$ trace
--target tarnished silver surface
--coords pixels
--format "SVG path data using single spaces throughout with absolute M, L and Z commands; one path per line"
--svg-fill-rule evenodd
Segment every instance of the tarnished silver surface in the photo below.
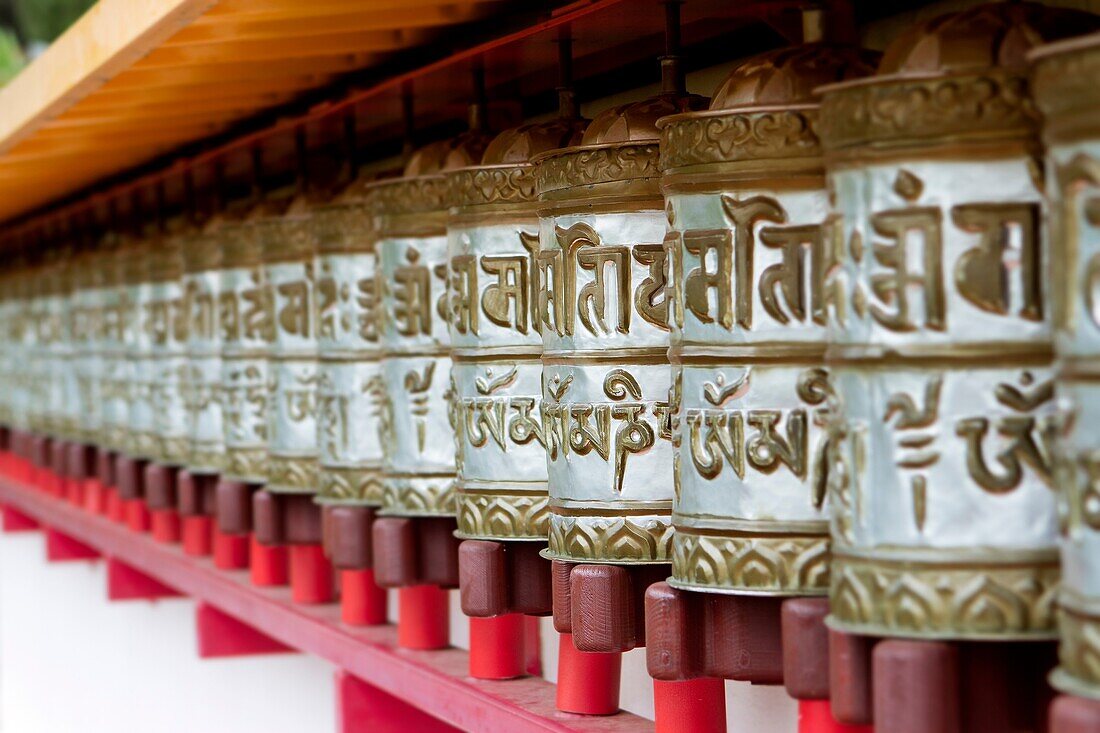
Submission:
M 671 440 L 670 368 L 666 354 L 669 343 L 664 257 L 665 213 L 654 205 L 636 204 L 623 211 L 589 212 L 581 200 L 572 208 L 566 204 L 540 212 L 539 291 L 537 309 L 543 320 L 543 406 L 551 508 L 548 556 L 572 561 L 630 563 L 668 562 L 670 558 L 674 452 Z
M 382 418 L 386 397 L 382 381 L 379 287 L 373 230 L 363 201 L 352 199 L 318 211 L 321 242 L 317 263 L 316 296 L 319 362 L 317 430 L 320 470 L 320 495 L 328 500 L 376 506 L 383 501 L 382 474 L 383 449 Z
M 188 451 L 188 424 L 185 397 L 188 362 L 187 358 L 188 322 L 188 305 L 182 285 L 182 248 L 186 239 L 184 234 L 168 235 L 157 244 L 151 264 L 150 279 L 152 286 L 149 304 L 146 310 L 143 327 L 151 333 L 153 371 L 152 400 L 156 438 L 156 448 L 153 458 L 160 463 L 172 466 L 182 466 L 186 463 Z
M 218 321 L 221 251 L 221 237 L 233 235 L 239 224 L 219 220 L 209 223 L 187 243 L 184 253 L 184 272 L 182 280 L 184 299 L 188 309 L 186 404 L 188 427 L 188 456 L 186 464 L 188 471 L 194 474 L 217 474 L 225 467 L 225 448 L 222 412 L 221 363 L 221 334 Z
M 298 210 L 300 203 L 292 207 L 283 218 L 266 221 L 258 225 L 264 253 L 264 272 L 271 295 L 274 339 L 271 344 L 268 361 L 267 457 L 266 462 L 267 489 L 278 492 L 313 493 L 317 492 L 317 394 L 318 374 L 316 328 L 314 256 L 316 251 L 316 232 L 312 231 L 309 210 Z
M 267 357 L 273 337 L 271 302 L 261 261 L 256 224 L 246 222 L 223 238 L 223 266 L 219 275 L 219 297 L 218 316 L 221 340 L 221 376 L 224 441 L 226 453 L 225 478 L 259 484 L 266 480 L 264 465 L 267 443 L 268 366 Z
M 13 355 L 12 366 L 11 425 L 19 430 L 29 430 L 29 413 L 33 386 L 31 368 L 31 350 L 33 346 L 34 329 L 33 316 L 33 273 L 24 271 L 23 276 L 12 283 L 12 291 L 15 301 L 13 312 L 15 316 L 12 332 L 12 341 Z
M 50 285 L 50 275 L 49 268 L 44 262 L 38 261 L 30 274 L 27 297 L 28 327 L 25 340 L 26 374 L 27 394 L 23 409 L 26 413 L 26 422 L 31 431 L 37 433 L 46 433 L 48 420 L 49 376 L 48 343 L 45 326 L 47 295 Z
M 112 451 L 125 450 L 124 440 L 129 421 L 129 372 L 127 354 L 127 345 L 132 337 L 135 319 L 124 281 L 124 253 L 116 247 L 104 250 L 102 264 L 104 276 L 100 299 L 101 313 L 98 347 L 100 358 L 99 384 L 100 436 L 98 444 Z
M 542 415 L 542 340 L 534 309 L 533 275 L 538 244 L 538 219 L 532 207 L 522 215 L 453 215 L 448 227 L 450 270 L 450 334 L 454 363 L 452 368 L 458 468 L 457 499 L 458 535 L 465 538 L 507 540 L 546 540 L 549 516 L 547 486 L 546 447 Z
M 443 233 L 421 236 L 388 236 L 383 230 L 376 245 L 383 284 L 383 344 L 386 355 L 381 367 L 387 400 L 383 412 L 383 429 L 387 439 L 384 463 L 384 512 L 400 516 L 451 516 L 454 512 L 455 447 L 449 399 L 451 372 L 446 304 L 447 239 Z
M 1040 197 L 1032 161 L 1018 154 L 996 160 L 924 161 L 916 157 L 889 163 L 835 166 L 830 173 L 838 217 L 834 244 L 839 261 L 831 275 L 835 377 L 844 431 L 837 448 L 843 465 L 832 493 L 834 550 L 832 624 L 851 631 L 963 638 L 1050 636 L 1053 632 L 1052 601 L 1057 578 L 1055 495 L 1052 490 L 1050 442 L 1053 412 L 1049 309 L 1046 288 L 1049 251 L 1040 226 Z
M 128 300 L 132 305 L 136 323 L 127 345 L 129 373 L 128 427 L 124 452 L 132 458 L 151 459 L 157 454 L 156 412 L 157 407 L 154 401 L 156 370 L 154 353 L 155 316 L 157 309 L 154 303 L 154 287 L 152 275 L 153 242 L 145 242 L 131 252 L 125 265 L 126 270 L 124 276 Z
M 100 408 L 100 379 L 101 357 L 98 344 L 100 331 L 102 280 L 102 260 L 98 253 L 92 250 L 81 253 L 75 264 L 75 286 L 72 330 L 75 350 L 75 370 L 77 381 L 77 408 L 79 417 L 78 426 L 79 439 L 86 444 L 94 444 L 100 441 L 99 428 Z
M 1032 76 L 1037 102 L 1045 117 L 1043 136 L 1047 145 L 1046 174 L 1049 219 L 1053 250 L 1055 345 L 1060 369 L 1056 390 L 1063 426 L 1058 435 L 1058 487 L 1060 491 L 1062 583 L 1059 594 L 1060 665 L 1050 678 L 1055 687 L 1064 692 L 1100 700 L 1100 543 L 1100 402 L 1100 218 L 1100 132 L 1094 125 L 1100 102 L 1095 83 L 1100 67 L 1100 35 L 1044 48 Z
M 825 324 L 818 273 L 824 262 L 822 223 L 829 209 L 821 178 L 819 187 L 780 191 L 756 188 L 748 183 L 727 183 L 728 188 L 696 193 L 675 186 L 666 196 L 672 236 L 676 332 L 670 357 L 679 364 L 678 493 L 674 508 L 673 586 L 702 590 L 768 594 L 813 595 L 828 590 L 828 514 L 825 506 L 827 373 L 824 369 Z M 802 180 L 802 186 L 814 184 L 813 177 Z
M 674 439 L 677 451 L 677 491 L 673 509 L 673 586 L 695 590 L 764 595 L 821 595 L 828 591 L 830 565 L 826 492 L 828 469 L 828 375 L 824 367 L 826 332 L 823 279 L 829 198 L 825 188 L 823 151 L 816 133 L 820 111 L 815 89 L 823 83 L 856 78 L 873 72 L 879 55 L 851 45 L 808 43 L 764 52 L 734 67 L 716 91 L 709 110 L 662 118 L 661 164 L 669 231 L 673 334 L 670 358 L 677 369 L 679 403 Z

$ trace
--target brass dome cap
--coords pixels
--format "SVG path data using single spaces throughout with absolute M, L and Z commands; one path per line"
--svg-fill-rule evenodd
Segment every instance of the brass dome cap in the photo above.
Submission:
M 469 130 L 449 139 L 428 144 L 417 149 L 410 157 L 404 168 L 403 176 L 407 178 L 438 174 L 450 170 L 476 165 L 480 162 L 490 139 L 488 135 L 478 130 Z
M 660 138 L 657 122 L 660 118 L 675 114 L 706 109 L 709 101 L 706 97 L 695 95 L 682 95 L 660 94 L 644 100 L 619 105 L 605 110 L 596 116 L 587 128 L 580 144 L 586 146 L 638 142 L 656 143 Z
M 481 165 L 520 165 L 528 163 L 536 156 L 546 152 L 579 144 L 589 120 L 581 118 L 563 118 L 559 117 L 552 120 L 521 125 L 498 134 L 487 147 L 481 161 Z
M 825 43 L 812 43 L 777 49 L 751 57 L 733 69 L 713 95 L 710 108 L 713 112 L 753 107 L 785 106 L 815 103 L 819 100 L 814 92 L 818 86 L 873 75 L 880 57 L 879 53 L 852 45 Z
M 941 15 L 911 28 L 892 42 L 885 52 L 877 75 L 911 75 L 920 76 L 975 72 L 997 67 L 1020 74 L 1028 70 L 1027 54 L 1034 48 L 1045 43 L 1087 33 L 1100 27 L 1100 17 L 1090 13 L 1071 9 L 1050 7 L 1036 2 L 998 2 L 977 6 L 963 11 Z

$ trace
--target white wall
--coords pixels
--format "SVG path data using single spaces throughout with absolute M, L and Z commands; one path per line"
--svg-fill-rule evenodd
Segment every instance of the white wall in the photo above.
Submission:
M 326 733 L 335 730 L 335 696 L 332 668 L 325 662 L 299 653 L 248 658 L 199 660 L 191 599 L 107 603 L 105 565 L 101 562 L 46 563 L 43 533 L 0 534 L 0 731 L 7 733 Z

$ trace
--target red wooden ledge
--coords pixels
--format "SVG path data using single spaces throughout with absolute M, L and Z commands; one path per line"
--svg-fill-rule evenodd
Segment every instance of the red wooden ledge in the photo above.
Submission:
M 603 733 L 648 733 L 654 731 L 654 722 L 626 713 L 603 717 L 579 716 L 556 711 L 554 685 L 540 678 L 530 677 L 504 681 L 474 680 L 468 676 L 468 654 L 462 650 L 411 651 L 397 648 L 396 629 L 391 625 L 352 628 L 341 624 L 339 604 L 305 606 L 292 604 L 288 587 L 257 588 L 250 585 L 247 570 L 216 570 L 211 559 L 186 557 L 178 546 L 157 543 L 146 533 L 135 533 L 106 519 L 92 515 L 9 478 L 0 478 L 0 502 L 95 548 L 121 566 L 210 605 L 290 647 L 321 657 L 365 683 L 460 729 L 505 733 L 528 731 L 587 731 Z

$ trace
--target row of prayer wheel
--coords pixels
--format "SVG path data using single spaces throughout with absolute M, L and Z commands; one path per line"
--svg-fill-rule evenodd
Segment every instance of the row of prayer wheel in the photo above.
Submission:
M 792 638 L 778 624 L 784 599 L 816 599 L 836 637 L 915 640 L 939 651 L 960 644 L 1060 642 L 1058 733 L 1100 730 L 1100 35 L 1100 18 L 1084 12 L 1016 2 L 977 6 L 911 27 L 880 53 L 820 40 L 768 52 L 738 64 L 710 99 L 688 95 L 674 54 L 662 58 L 663 91 L 583 120 L 567 90 L 556 118 L 490 134 L 477 107 L 468 133 L 417 149 L 398 178 L 360 176 L 333 194 L 298 187 L 227 205 L 201 225 L 183 216 L 44 251 L 4 271 L 0 308 L 0 421 L 18 434 L 34 434 L 301 499 L 321 517 L 325 546 L 338 568 L 373 568 L 384 585 L 460 586 L 469 615 L 546 614 L 586 652 L 616 652 L 649 643 L 653 676 L 784 682 L 782 659 L 754 678 L 706 648 L 723 648 L 723 609 L 762 609 L 782 648 Z M 914 694 L 909 722 L 888 722 L 868 706 L 836 706 L 834 716 L 889 732 L 982 731 Z M 655 628 L 667 617 L 688 618 L 683 633 Z M 610 617 L 576 610 L 586 604 L 611 608 Z

